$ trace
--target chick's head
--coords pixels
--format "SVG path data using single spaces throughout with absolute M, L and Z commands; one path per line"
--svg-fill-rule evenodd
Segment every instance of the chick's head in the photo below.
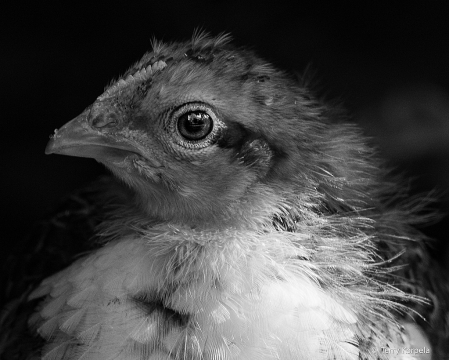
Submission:
M 347 177 L 350 159 L 346 154 L 355 142 L 350 135 L 345 140 L 326 123 L 328 109 L 309 97 L 307 90 L 285 74 L 279 71 L 247 50 L 233 47 L 225 35 L 214 38 L 197 34 L 192 40 L 182 43 L 164 44 L 154 41 L 152 51 L 146 54 L 80 115 L 55 132 L 45 152 L 95 158 L 135 190 L 137 204 L 152 217 L 194 224 L 198 222 L 236 222 L 253 217 L 261 219 L 266 215 L 270 217 L 281 202 L 285 208 L 290 198 L 317 193 L 317 187 L 326 188 L 324 178 Z M 338 146 L 334 146 L 334 136 L 340 139 Z

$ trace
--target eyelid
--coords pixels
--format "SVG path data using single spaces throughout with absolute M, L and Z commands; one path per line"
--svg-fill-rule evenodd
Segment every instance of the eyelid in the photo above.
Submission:
M 190 111 L 201 110 L 206 112 L 211 115 L 214 121 L 216 117 L 214 110 L 209 106 L 203 103 L 197 102 L 193 102 L 191 103 L 187 103 L 180 106 L 174 110 L 173 111 L 171 116 L 172 118 L 176 117 L 176 118 L 185 113 Z

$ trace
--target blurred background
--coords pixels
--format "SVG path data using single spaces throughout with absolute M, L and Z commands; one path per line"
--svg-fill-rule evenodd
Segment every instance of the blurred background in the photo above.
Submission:
M 112 78 L 116 78 L 149 49 L 151 37 L 170 41 L 190 38 L 195 28 L 200 27 L 212 33 L 231 32 L 237 44 L 251 46 L 263 57 L 290 72 L 302 72 L 310 63 L 325 96 L 340 99 L 353 117 L 377 143 L 381 153 L 399 171 L 415 179 L 411 184 L 413 192 L 437 190 L 439 201 L 435 206 L 443 213 L 441 219 L 423 230 L 438 240 L 435 244 L 435 253 L 441 262 L 446 263 L 449 256 L 449 150 L 449 1 L 384 2 L 298 2 L 294 8 L 275 1 L 268 5 L 229 1 L 177 2 L 148 1 L 134 2 L 48 2 L 21 3 L 0 9 L 1 29 L 0 33 L 1 149 L 1 242 L 3 255 L 26 235 L 34 223 L 45 216 L 65 194 L 87 184 L 106 170 L 94 160 L 59 156 L 44 156 L 44 150 L 50 134 L 93 102 Z

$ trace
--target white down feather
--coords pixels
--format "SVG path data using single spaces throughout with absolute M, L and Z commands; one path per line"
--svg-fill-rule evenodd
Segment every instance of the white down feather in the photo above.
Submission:
M 43 356 L 43 360 L 72 359 L 182 359 L 245 360 L 280 359 L 286 360 L 317 359 L 359 359 L 357 336 L 360 332 L 357 312 L 333 294 L 325 291 L 319 284 L 319 274 L 310 262 L 301 259 L 309 257 L 311 250 L 293 244 L 292 237 L 297 240 L 302 234 L 259 233 L 236 231 L 209 232 L 159 225 L 140 236 L 131 236 L 111 241 L 98 250 L 77 261 L 68 268 L 42 282 L 41 286 L 32 293 L 31 298 L 47 296 L 30 323 L 37 325 L 39 334 L 48 340 Z M 152 301 L 162 301 L 164 306 L 186 316 L 185 323 L 169 323 L 162 310 L 152 311 L 136 302 L 136 298 Z

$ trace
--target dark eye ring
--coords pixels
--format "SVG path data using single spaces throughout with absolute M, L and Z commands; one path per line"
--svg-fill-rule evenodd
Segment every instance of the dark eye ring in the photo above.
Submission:
M 177 119 L 177 127 L 179 132 L 181 136 L 190 141 L 195 141 L 202 140 L 210 134 L 213 128 L 213 121 L 210 115 L 206 111 L 199 109 L 192 110 L 182 113 Z

